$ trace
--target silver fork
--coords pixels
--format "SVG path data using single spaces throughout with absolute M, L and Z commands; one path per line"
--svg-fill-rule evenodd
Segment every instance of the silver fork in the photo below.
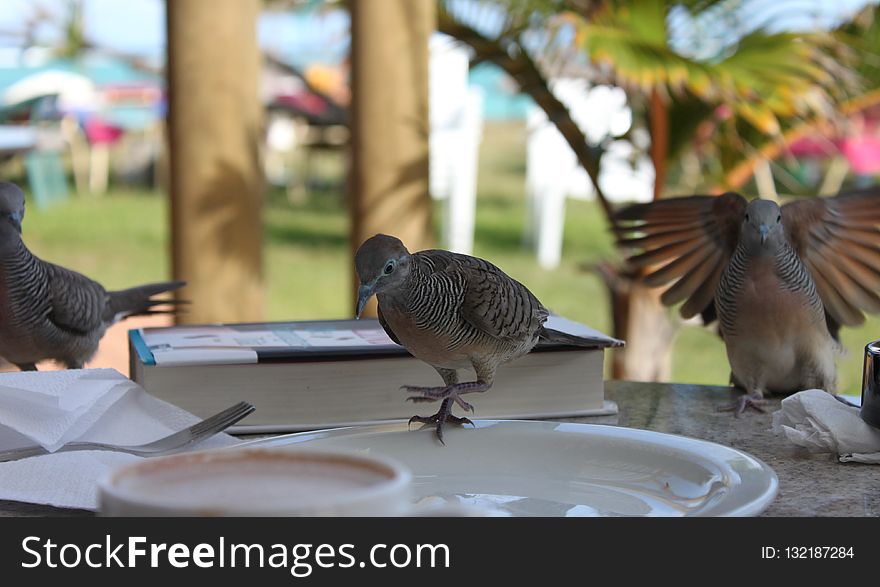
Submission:
M 87 450 L 101 450 L 122 452 L 140 456 L 158 456 L 170 453 L 195 444 L 220 432 L 237 422 L 255 410 L 255 406 L 246 402 L 240 402 L 228 408 L 183 430 L 145 444 L 131 446 L 110 444 L 95 442 L 70 442 L 54 452 L 65 452 Z M 0 462 L 20 459 L 50 453 L 42 447 L 39 446 L 0 451 Z

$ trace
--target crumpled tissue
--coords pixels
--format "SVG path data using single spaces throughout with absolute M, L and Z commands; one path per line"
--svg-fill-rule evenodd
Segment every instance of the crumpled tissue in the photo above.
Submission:
M 859 414 L 859 408 L 845 404 L 823 390 L 813 389 L 799 392 L 784 399 L 781 403 L 781 409 L 773 413 L 772 430 L 778 435 L 785 435 L 791 442 L 815 452 L 828 452 L 837 454 L 841 462 L 854 462 L 880 464 L 880 430 L 869 425 L 862 420 Z

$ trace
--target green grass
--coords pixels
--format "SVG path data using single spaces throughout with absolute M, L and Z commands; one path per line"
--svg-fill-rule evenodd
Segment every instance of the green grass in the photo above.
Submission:
M 607 332 L 611 328 L 607 294 L 600 280 L 585 267 L 616 254 L 601 211 L 596 203 L 568 200 L 562 264 L 550 272 L 538 267 L 533 252 L 521 244 L 524 219 L 525 131 L 520 125 L 487 125 L 481 152 L 474 254 L 487 258 L 532 289 L 548 308 Z M 341 187 L 342 160 L 330 158 L 318 163 L 324 181 L 303 203 L 291 203 L 280 190 L 267 195 L 264 213 L 267 320 L 339 318 L 352 316 L 351 271 L 347 238 L 348 224 Z M 114 289 L 169 276 L 167 201 L 161 194 L 116 188 L 103 198 L 77 197 L 42 211 L 30 206 L 25 222 L 25 240 L 34 252 L 45 259 L 76 269 Z M 675 340 L 673 377 L 677 381 L 724 385 L 729 372 L 722 342 L 711 330 L 683 325 Z M 867 342 L 880 337 L 880 320 L 873 318 L 862 328 L 843 330 L 844 342 L 850 353 L 839 361 L 841 390 L 856 393 L 861 377 L 862 348 Z
M 108 288 L 118 288 L 167 277 L 170 272 L 170 257 L 167 226 L 168 212 L 165 199 L 155 193 L 125 190 L 116 192 L 101 198 L 74 198 L 41 211 L 29 203 L 23 226 L 24 240 L 33 252 L 46 260 L 70 267 L 100 281 Z

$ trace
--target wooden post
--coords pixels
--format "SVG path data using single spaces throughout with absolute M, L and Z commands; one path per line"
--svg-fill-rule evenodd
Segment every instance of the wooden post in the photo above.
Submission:
M 167 2 L 167 77 L 169 94 L 168 141 L 170 152 L 170 170 L 173 265 L 174 276 L 189 283 L 180 296 L 193 302 L 183 320 L 192 323 L 223 321 L 258 321 L 263 317 L 262 237 L 261 206 L 263 178 L 259 158 L 262 110 L 258 90 L 261 60 L 256 37 L 256 23 L 260 4 L 258 0 L 175 0 Z
M 668 108 L 664 98 L 658 90 L 654 89 L 651 93 L 650 100 L 650 111 L 651 145 L 650 153 L 655 173 L 655 181 L 653 199 L 657 200 L 661 198 L 664 190 L 667 172 L 669 143 L 669 117 Z
M 353 252 L 367 238 L 379 232 L 398 236 L 412 252 L 429 247 L 432 243 L 431 202 L 429 191 L 428 45 L 430 35 L 435 27 L 436 14 L 433 0 L 349 0 L 351 15 L 351 61 L 352 83 L 351 122 L 351 165 L 349 181 L 349 199 L 352 222 L 351 243 Z M 375 302 L 365 313 L 375 315 Z
M 611 378 L 639 381 L 669 381 L 671 376 L 673 340 L 678 326 L 669 319 L 670 310 L 661 303 L 662 288 L 650 288 L 643 283 L 640 277 L 626 270 L 622 270 L 608 262 L 600 262 L 595 269 L 607 287 L 610 295 L 613 323 L 613 336 L 626 341 L 626 346 L 612 351 L 612 361 Z

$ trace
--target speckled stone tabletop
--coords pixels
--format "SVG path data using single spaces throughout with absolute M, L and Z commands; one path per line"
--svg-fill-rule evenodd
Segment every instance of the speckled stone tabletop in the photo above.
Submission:
M 771 397 L 765 413 L 750 411 L 738 418 L 718 409 L 733 402 L 740 394 L 728 388 L 708 386 L 611 381 L 606 383 L 606 398 L 618 403 L 619 414 L 615 416 L 565 419 L 559 421 L 567 421 L 617 425 L 682 435 L 723 444 L 746 452 L 762 460 L 775 470 L 779 480 L 779 495 L 762 515 L 769 516 L 880 516 L 880 466 L 854 463 L 839 463 L 835 455 L 810 453 L 773 434 L 771 430 L 772 412 L 778 409 L 781 397 Z M 16 502 L 0 501 L 0 516 L 81 516 L 94 514 L 81 510 L 68 510 Z
M 771 431 L 772 412 L 778 410 L 782 397 L 770 397 L 765 414 L 750 410 L 738 418 L 718 410 L 733 402 L 741 393 L 728 388 L 677 384 L 654 384 L 614 381 L 606 384 L 606 397 L 618 403 L 619 414 L 613 424 L 687 436 L 723 444 L 746 452 L 762 460 L 776 472 L 779 480 L 779 494 L 763 515 L 768 516 L 880 516 L 880 465 L 839 462 L 835 454 L 813 454 Z

